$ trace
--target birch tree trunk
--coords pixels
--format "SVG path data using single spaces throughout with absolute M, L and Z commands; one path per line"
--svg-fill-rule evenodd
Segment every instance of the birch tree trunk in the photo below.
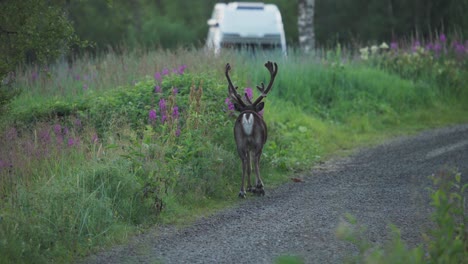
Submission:
M 315 0 L 298 0 L 298 26 L 299 40 L 299 44 L 302 50 L 307 53 L 311 51 L 315 48 L 315 38 L 313 21 L 314 16 Z

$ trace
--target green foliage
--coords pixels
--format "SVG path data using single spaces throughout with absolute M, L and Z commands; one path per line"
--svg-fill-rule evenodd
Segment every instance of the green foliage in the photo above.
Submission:
M 0 2 L 0 117 L 8 112 L 9 108 L 8 104 L 15 96 L 19 94 L 20 90 L 12 89 L 8 86 L 15 81 L 15 71 L 19 65 L 26 63 L 46 64 L 67 53 L 69 49 L 72 45 L 77 45 L 84 46 L 85 42 L 80 42 L 75 34 L 72 23 L 68 19 L 66 13 L 63 8 L 63 3 L 49 3 L 45 1 L 35 0 L 16 1 L 10 0 Z
M 0 118 L 4 115 L 9 112 L 9 104 L 12 99 L 16 96 L 20 94 L 20 90 L 15 90 L 11 88 L 11 86 L 4 85 L 0 85 Z
M 307 60 L 294 60 L 298 57 L 294 57 L 281 63 L 281 73 L 276 80 L 277 88 L 271 92 L 276 96 L 299 106 L 309 113 L 313 113 L 324 119 L 330 119 L 341 122 L 345 122 L 354 117 L 364 115 L 369 117 L 388 116 L 388 122 L 398 123 L 398 115 L 416 106 L 420 107 L 431 106 L 439 93 L 437 85 L 424 85 L 405 80 L 398 76 L 390 74 L 378 69 L 353 62 L 347 62 L 330 55 L 330 60 L 325 59 L 320 62 L 311 63 Z
M 399 229 L 395 226 L 391 226 L 391 238 L 383 247 L 372 243 L 365 238 L 365 228 L 360 226 L 354 217 L 347 215 L 346 222 L 339 225 L 336 232 L 338 237 L 343 240 L 351 243 L 358 248 L 359 254 L 351 261 L 354 263 L 465 263 L 468 258 L 468 234 L 466 228 L 468 219 L 466 209 L 466 197 L 468 188 L 468 184 L 462 185 L 461 176 L 459 173 L 443 173 L 433 176 L 435 188 L 430 190 L 432 201 L 432 205 L 435 210 L 432 216 L 435 227 L 429 231 L 429 235 L 425 235 L 425 242 L 413 248 L 409 248 L 402 239 Z
M 304 263 L 304 261 L 298 257 L 292 256 L 280 256 L 282 257 L 278 257 L 275 261 L 275 264 L 299 264 Z
M 313 117 L 304 113 L 300 108 L 288 102 L 282 102 L 279 100 L 272 100 L 268 102 L 266 109 L 265 119 L 270 120 L 268 124 L 269 134 L 268 143 L 264 149 L 264 160 L 267 165 L 279 170 L 289 172 L 293 171 L 298 172 L 309 168 L 311 162 L 318 161 L 321 157 L 323 150 L 319 140 L 312 140 L 306 135 L 314 134 L 320 136 L 319 127 L 323 126 L 320 121 Z
M 465 84 L 468 80 L 467 74 L 468 66 L 464 49 L 458 51 L 449 46 L 462 45 L 455 42 L 450 45 L 445 42 L 436 41 L 435 44 L 429 43 L 426 45 L 430 48 L 422 48 L 418 42 L 413 43 L 412 50 L 400 50 L 396 49 L 388 50 L 388 46 L 384 49 L 374 46 L 370 48 L 376 50 L 370 54 L 368 48 L 361 49 L 361 57 L 377 67 L 411 81 L 416 82 L 416 85 L 427 85 L 431 83 L 439 88 L 439 93 L 445 96 L 467 96 L 467 90 Z
M 122 241 L 130 234 L 155 223 L 183 221 L 233 202 L 236 196 L 241 168 L 233 138 L 232 128 L 236 115 L 229 112 L 226 105 L 226 82 L 223 70 L 226 62 L 233 64 L 232 79 L 241 89 L 269 81 L 268 71 L 262 65 L 265 60 L 278 61 L 280 69 L 273 90 L 266 100 L 264 117 L 269 129 L 268 140 L 263 152 L 261 170 L 265 183 L 270 187 L 289 179 L 290 173 L 307 170 L 317 161 L 340 150 L 371 142 L 386 135 L 414 129 L 416 122 L 419 128 L 466 120 L 466 111 L 454 105 L 445 106 L 445 97 L 433 79 L 424 80 L 430 85 L 425 86 L 368 64 L 342 59 L 350 56 L 340 48 L 329 52 L 323 60 L 292 52 L 286 57 L 272 53 L 249 54 L 226 52 L 216 57 L 210 56 L 203 50 L 180 49 L 176 51 L 129 51 L 123 54 L 110 53 L 77 59 L 71 66 L 61 63 L 46 68 L 38 67 L 20 68 L 12 89 L 24 91 L 9 102 L 10 114 L 0 119 L 0 217 L 0 262 L 27 262 L 31 260 L 67 262 L 74 256 L 84 254 L 104 245 Z M 164 109 L 159 105 L 163 98 L 165 103 Z M 420 118 L 421 113 L 430 117 Z
M 72 44 L 76 44 L 77 41 L 72 24 L 68 19 L 60 3 L 53 4 L 42 1 L 35 0 L 13 1 L 3 1 L 0 5 L 1 14 L 0 19 L 0 78 L 3 78 L 9 71 L 14 71 L 17 66 L 28 58 L 31 62 L 45 63 L 50 61 L 65 53 Z
M 348 45 L 357 40 L 366 43 L 394 40 L 399 38 L 412 37 L 423 39 L 431 37 L 435 32 L 458 33 L 465 37 L 467 36 L 468 20 L 464 14 L 468 8 L 468 0 L 454 1 L 435 0 L 421 1 L 413 1 L 397 0 L 393 1 L 359 0 L 348 1 L 338 0 L 316 1 L 314 22 L 317 42 L 328 47 L 334 46 L 337 42 Z
M 118 240 L 120 236 L 124 235 L 128 226 L 136 226 L 146 223 L 151 223 L 151 217 L 154 211 L 150 200 L 144 197 L 141 184 L 135 176 L 127 162 L 119 161 L 112 163 L 100 163 L 74 168 L 64 165 L 65 171 L 58 171 L 53 168 L 49 170 L 59 174 L 48 180 L 46 184 L 40 182 L 28 187 L 20 185 L 13 196 L 2 205 L 0 229 L 1 238 L 0 243 L 0 262 L 9 263 L 18 263 L 29 262 L 34 259 L 35 263 L 45 263 L 52 259 L 58 262 L 70 261 L 69 252 L 74 251 L 76 255 L 86 251 L 91 247 L 95 247 L 107 242 Z M 34 177 L 42 177 L 40 174 Z
M 111 6 L 102 1 L 74 1 L 69 7 L 70 17 L 76 26 L 76 31 L 80 37 L 94 41 L 101 50 L 111 46 L 115 48 L 125 42 L 127 46 L 136 47 L 140 45 L 151 46 L 159 46 L 165 48 L 174 48 L 178 45 L 198 45 L 204 42 L 208 28 L 206 22 L 216 1 L 210 0 L 204 0 L 191 5 L 189 9 L 185 1 L 154 1 L 142 0 L 133 2 L 123 1 L 112 1 Z
M 442 173 L 439 175 L 434 175 L 433 180 L 437 189 L 431 190 L 432 206 L 436 209 L 431 218 L 437 227 L 429 232 L 428 249 L 431 261 L 435 263 L 461 263 L 468 259 L 468 233 L 467 229 L 468 221 L 466 198 L 468 189 L 468 184 L 462 184 L 460 173 Z
M 104 49 L 110 46 L 117 47 L 123 43 L 131 44 L 158 45 L 164 48 L 175 48 L 174 44 L 194 45 L 198 46 L 204 44 L 208 29 L 206 22 L 210 17 L 214 4 L 218 2 L 213 0 L 201 0 L 187 8 L 187 2 L 179 0 L 162 0 L 156 1 L 141 0 L 132 2 L 124 1 L 113 1 L 110 5 L 103 1 L 72 1 L 69 6 L 69 13 L 78 34 L 81 38 L 96 42 L 99 48 Z M 333 47 L 337 42 L 346 45 L 358 41 L 366 43 L 372 41 L 381 41 L 404 37 L 416 36 L 425 39 L 434 34 L 433 30 L 438 32 L 457 33 L 463 36 L 467 36 L 468 21 L 465 15 L 468 5 L 468 0 L 456 1 L 433 0 L 424 2 L 415 2 L 399 0 L 388 2 L 383 1 L 357 0 L 350 1 L 336 0 L 317 1 L 315 8 L 314 26 L 318 46 Z M 271 0 L 265 2 L 277 4 L 281 12 L 288 44 L 294 47 L 298 42 L 298 29 L 297 25 L 298 1 L 282 0 Z

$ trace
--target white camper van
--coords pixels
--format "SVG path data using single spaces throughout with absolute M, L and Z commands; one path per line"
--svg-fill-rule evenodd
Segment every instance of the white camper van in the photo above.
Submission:
M 266 4 L 259 2 L 233 2 L 228 4 L 222 3 L 217 3 L 214 7 L 212 17 L 208 20 L 209 30 L 206 45 L 208 48 L 214 50 L 215 53 L 219 53 L 220 49 L 224 47 L 243 48 L 250 48 L 254 49 L 258 48 L 267 49 L 279 48 L 284 54 L 286 51 L 286 45 L 285 36 L 282 19 L 280 12 L 276 5 L 272 4 Z

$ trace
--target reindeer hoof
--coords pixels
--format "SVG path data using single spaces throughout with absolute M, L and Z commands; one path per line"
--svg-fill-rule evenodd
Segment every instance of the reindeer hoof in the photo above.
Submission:
M 244 191 L 240 191 L 238 197 L 241 198 L 245 198 L 246 197 L 246 193 Z
M 247 188 L 247 192 L 254 193 L 255 192 L 255 188 L 252 188 L 252 186 L 250 186 Z
M 265 192 L 263 188 L 257 188 L 253 190 L 253 193 L 257 195 L 258 196 L 264 196 L 265 194 Z

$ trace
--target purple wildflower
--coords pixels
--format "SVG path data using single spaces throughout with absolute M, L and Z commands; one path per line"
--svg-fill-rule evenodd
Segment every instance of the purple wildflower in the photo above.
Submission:
M 162 75 L 169 75 L 170 71 L 169 73 L 169 69 L 165 68 L 162 70 Z
M 178 106 L 174 106 L 173 109 L 172 115 L 173 119 L 178 119 L 179 117 L 179 111 Z
M 31 156 L 35 154 L 35 147 L 32 141 L 30 140 L 27 141 L 22 144 L 22 146 L 24 150 L 28 155 L 29 156 Z
M 234 111 L 234 105 L 231 101 L 230 98 L 226 98 L 225 103 L 227 105 L 228 109 L 228 111 Z
M 91 141 L 93 144 L 97 143 L 99 139 L 98 140 L 98 135 L 97 134 L 93 134 Z
M 398 48 L 398 43 L 394 41 L 390 43 L 390 46 L 391 50 L 397 50 Z
M 164 98 L 161 98 L 159 102 L 159 106 L 160 110 L 161 113 L 165 113 L 166 111 L 166 102 Z
M 32 81 L 36 81 L 38 78 L 38 72 L 37 71 L 33 71 L 31 75 L 31 77 Z
M 184 65 L 179 66 L 178 71 L 178 72 L 180 75 L 184 74 L 184 72 L 187 67 L 188 66 L 184 64 Z
M 156 72 L 154 75 L 155 81 L 156 79 L 159 83 L 160 82 L 162 81 L 162 77 L 160 72 Z
M 432 43 L 428 43 L 425 48 L 425 49 L 429 51 L 432 50 L 433 50 L 434 47 Z
M 88 90 L 89 86 L 87 84 L 83 84 L 83 89 L 84 91 Z
M 62 131 L 62 128 L 60 124 L 56 124 L 55 126 L 54 124 L 54 132 L 56 136 L 61 135 Z
M 253 92 L 252 88 L 248 88 L 250 87 L 246 88 L 245 89 L 245 93 L 248 98 L 248 99 L 252 99 L 253 97 Z
M 82 123 L 80 119 L 75 119 L 74 123 L 75 127 L 80 128 L 82 127 Z
M 48 129 L 44 129 L 39 132 L 39 137 L 40 141 L 44 144 L 46 144 L 50 143 L 50 134 Z
M 264 111 L 264 109 L 263 109 L 259 112 L 257 113 L 262 117 L 263 117 Z
M 68 146 L 70 147 L 76 144 L 76 142 L 71 136 L 68 140 Z
M 440 41 L 444 43 L 446 42 L 446 38 L 445 34 L 442 33 L 439 38 Z
M 457 41 L 456 40 L 453 44 L 453 47 L 454 49 L 457 54 L 463 54 L 465 53 L 465 49 L 464 45 L 460 43 Z
M 173 95 L 177 95 L 178 93 L 178 88 L 173 88 L 173 92 L 172 90 L 173 94 Z
M 416 52 L 420 46 L 420 42 L 417 40 L 413 43 L 412 50 L 414 52 Z
M 179 137 L 181 132 L 180 128 L 178 128 L 175 132 L 175 136 L 178 137 Z
M 60 133 L 59 135 L 56 135 L 56 140 L 59 145 L 61 145 L 63 142 L 63 137 Z
M 161 123 L 164 124 L 167 119 L 167 116 L 164 114 L 162 114 L 161 119 Z
M 18 137 L 18 133 L 16 129 L 16 128 L 13 127 L 9 129 L 8 130 L 6 133 L 6 138 L 8 141 L 12 141 L 14 140 Z
M 79 74 L 76 74 L 74 77 L 75 80 L 79 81 L 81 79 Z
M 432 46 L 435 57 L 439 57 L 440 54 L 442 50 L 442 45 L 440 43 L 436 42 L 433 46 L 433 48 Z
M 159 85 L 155 85 L 157 86 L 154 86 L 154 92 L 157 93 L 161 93 L 162 91 L 161 87 Z
M 155 122 L 157 118 L 157 115 L 155 110 L 153 109 L 152 108 L 149 112 L 149 118 L 150 122 Z

